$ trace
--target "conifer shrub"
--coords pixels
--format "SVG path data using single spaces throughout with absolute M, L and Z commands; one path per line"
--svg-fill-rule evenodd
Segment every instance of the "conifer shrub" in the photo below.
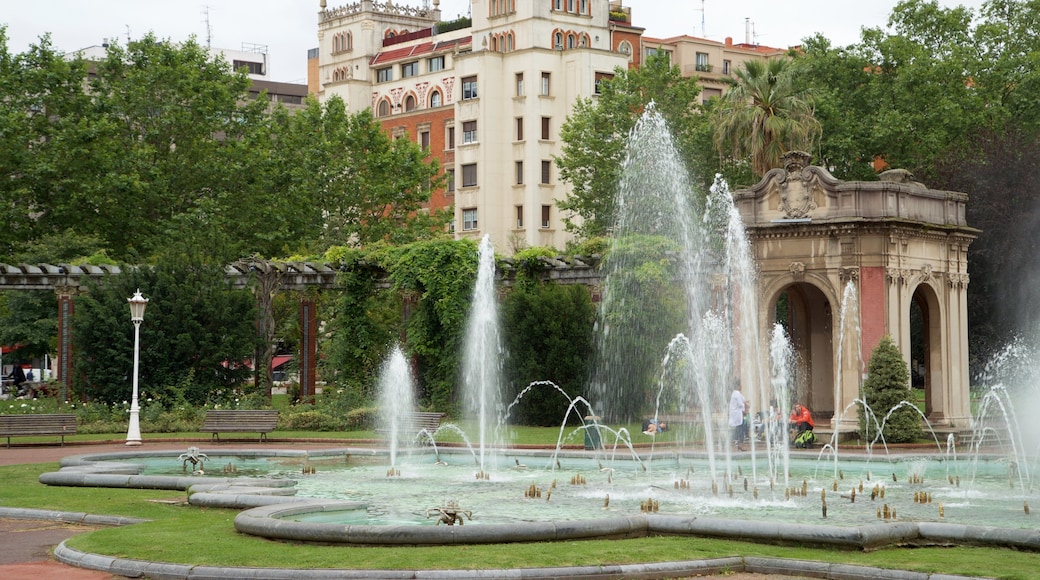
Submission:
M 865 441 L 878 440 L 878 424 L 881 424 L 884 441 L 891 443 L 913 442 L 923 435 L 920 413 L 912 405 L 913 399 L 910 384 L 909 368 L 897 347 L 889 336 L 884 336 L 872 353 L 868 367 L 868 375 L 862 386 L 862 397 L 873 413 L 873 417 L 860 404 L 860 436 Z M 897 407 L 886 420 L 884 416 Z M 900 406 L 904 401 L 910 404 Z

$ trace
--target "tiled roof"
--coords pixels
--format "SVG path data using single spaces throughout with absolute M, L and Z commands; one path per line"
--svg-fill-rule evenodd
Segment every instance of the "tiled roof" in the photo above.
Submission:
M 414 45 L 381 52 L 374 57 L 370 62 L 371 66 L 407 59 L 418 56 L 442 51 L 453 47 L 459 45 L 471 44 L 471 37 L 466 37 L 449 41 L 437 42 L 427 42 Z

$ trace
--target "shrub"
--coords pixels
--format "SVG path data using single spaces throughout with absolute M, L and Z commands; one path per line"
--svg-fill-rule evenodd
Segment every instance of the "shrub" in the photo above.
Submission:
M 873 351 L 868 367 L 868 375 L 862 387 L 862 398 L 877 417 L 878 422 L 884 420 L 885 415 L 892 411 L 882 428 L 883 439 L 888 443 L 911 442 L 923 435 L 919 412 L 909 404 L 900 405 L 913 400 L 910 384 L 908 366 L 898 349 L 890 337 L 885 336 Z M 865 440 L 876 439 L 877 427 L 872 419 L 868 424 L 868 413 L 860 406 L 860 435 Z

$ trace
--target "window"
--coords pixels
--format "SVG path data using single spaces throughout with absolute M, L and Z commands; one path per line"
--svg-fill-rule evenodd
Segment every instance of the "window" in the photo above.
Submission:
M 467 77 L 462 79 L 462 99 L 465 100 L 474 99 L 478 97 L 478 92 L 477 77 L 473 76 L 474 77 Z
M 582 14 L 589 14 L 588 5 L 588 0 L 579 0 L 579 13 Z
M 389 116 L 390 112 L 390 106 L 388 101 L 384 99 L 379 102 L 377 114 L 378 117 L 384 117 Z
M 516 229 L 523 229 L 523 222 L 524 224 L 523 215 L 523 207 L 523 205 L 516 206 Z
M 577 37 L 573 34 L 567 34 L 567 49 L 574 49 L 577 45 Z
M 567 11 L 570 12 L 575 12 L 575 0 L 567 0 Z
M 462 176 L 462 187 L 473 187 L 477 186 L 477 166 L 476 162 L 471 164 L 466 164 L 461 166 L 463 175 Z
M 565 0 L 554 0 L 553 9 L 559 11 L 563 10 L 563 1 Z
M 516 117 L 516 141 L 523 141 L 524 139 L 523 121 L 523 117 Z
M 246 72 L 251 75 L 264 75 L 264 67 L 262 62 L 258 62 L 235 60 L 233 62 L 233 68 L 236 72 L 243 68 L 247 69 Z
M 455 190 L 455 169 L 449 169 L 445 171 L 446 177 L 446 188 L 448 193 L 453 193 Z
M 541 140 L 550 140 L 550 117 L 541 117 Z
M 384 67 L 386 68 L 377 69 L 377 82 L 388 82 L 393 80 L 392 67 Z
M 445 56 L 440 56 L 429 58 L 427 62 L 428 66 L 428 72 L 437 72 L 443 70 L 445 67 Z
M 711 72 L 711 67 L 708 61 L 709 55 L 706 53 L 697 52 L 695 57 L 696 61 L 695 67 L 697 71 L 702 72 Z
M 440 91 L 432 91 L 430 98 L 430 107 L 434 108 L 442 106 L 442 97 Z
M 551 73 L 547 72 L 543 72 L 541 75 L 541 95 L 546 96 L 550 95 L 550 87 Z
M 627 41 L 623 41 L 619 44 L 618 51 L 623 54 L 627 55 L 631 57 L 633 51 L 631 42 Z
M 412 111 L 416 109 L 416 104 L 417 102 L 414 95 L 408 95 L 405 101 L 405 111 Z
M 711 98 L 720 98 L 722 94 L 721 89 L 704 89 L 701 94 L 701 100 L 702 104 L 707 104 Z
M 419 64 L 417 60 L 413 62 L 407 63 L 401 65 L 401 78 L 407 78 L 419 75 Z
M 601 94 L 602 86 L 602 82 L 608 81 L 612 79 L 614 75 L 610 73 L 595 72 L 595 77 L 594 94 Z
M 731 65 L 731 61 L 729 60 L 723 60 L 722 74 L 729 75 L 730 73 Z
M 447 134 L 446 141 L 447 143 L 446 150 L 455 150 L 455 127 L 450 125 L 447 129 Z
M 552 162 L 548 160 L 543 160 L 541 163 L 541 184 L 550 184 L 551 172 L 551 166 Z
M 419 143 L 423 150 L 429 150 L 430 144 L 430 133 L 427 129 L 426 131 L 420 131 L 419 136 Z
M 478 229 L 477 208 L 467 208 L 462 210 L 463 224 L 463 230 L 474 230 Z
M 563 42 L 563 34 L 557 31 L 554 35 L 553 45 L 556 50 L 563 50 L 564 45 Z
M 523 73 L 516 73 L 515 77 L 516 95 L 519 97 L 524 96 L 524 77 Z
M 523 185 L 524 179 L 523 161 L 515 161 L 515 183 L 518 185 Z
M 551 207 L 550 205 L 541 205 L 541 228 L 547 229 L 550 227 Z
M 477 123 L 474 119 L 473 121 L 467 121 L 463 122 L 463 144 L 473 143 L 477 142 Z

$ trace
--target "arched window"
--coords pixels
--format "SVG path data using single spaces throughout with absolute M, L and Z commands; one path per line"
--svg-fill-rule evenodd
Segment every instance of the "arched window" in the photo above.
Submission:
M 344 50 L 352 50 L 352 35 L 351 31 L 346 33 Z
M 430 98 L 430 107 L 434 108 L 442 106 L 442 97 L 439 91 L 436 90 L 431 93 Z
M 416 100 L 414 96 L 410 94 L 406 97 L 405 104 L 405 111 L 412 111 L 416 109 Z
M 491 36 L 490 49 L 493 53 L 494 52 L 498 51 L 498 37 L 494 35 Z
M 630 61 L 633 52 L 632 50 L 632 46 L 630 42 L 626 40 L 627 41 L 622 41 L 619 45 L 618 50 L 620 53 L 628 56 Z
M 567 37 L 567 48 L 575 48 L 577 45 L 577 40 L 575 35 L 573 34 L 568 34 Z
M 514 34 L 511 32 L 507 35 L 506 39 L 507 45 L 507 49 L 506 47 L 507 52 L 512 52 L 514 49 Z
M 393 38 L 397 35 L 396 34 L 393 30 L 388 29 L 385 33 L 384 38 Z
M 561 32 L 556 32 L 554 35 L 554 40 L 553 45 L 554 49 L 562 50 L 564 46 L 563 35 Z
M 581 47 L 586 47 L 590 45 L 589 39 L 588 35 L 584 33 L 580 35 L 579 43 Z
M 333 37 L 333 45 L 332 49 L 334 53 L 341 50 L 340 46 L 341 38 L 339 34 L 335 34 Z
M 390 115 L 390 103 L 384 99 L 379 102 L 377 114 L 378 117 L 385 117 Z

